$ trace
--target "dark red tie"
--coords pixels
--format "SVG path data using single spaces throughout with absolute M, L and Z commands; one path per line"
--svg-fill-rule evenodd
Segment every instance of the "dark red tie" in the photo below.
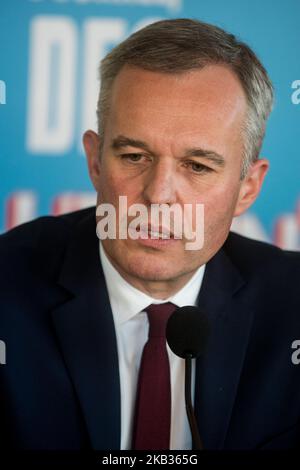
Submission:
M 132 445 L 132 449 L 139 450 L 169 450 L 170 434 L 171 408 L 171 396 L 170 373 L 169 361 L 166 346 L 166 334 L 165 336 L 166 325 L 169 317 L 177 307 L 171 303 L 165 303 L 163 304 L 153 304 L 145 309 L 147 313 L 149 321 L 149 333 L 148 340 L 144 348 L 140 366 L 135 413 Z

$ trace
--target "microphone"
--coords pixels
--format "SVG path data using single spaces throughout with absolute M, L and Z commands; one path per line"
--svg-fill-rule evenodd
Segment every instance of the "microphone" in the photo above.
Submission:
M 199 432 L 194 412 L 191 396 L 191 385 L 192 359 L 204 354 L 208 340 L 210 329 L 208 318 L 199 308 L 192 306 L 185 306 L 176 309 L 167 322 L 166 333 L 167 342 L 173 353 L 180 357 L 185 359 L 185 398 L 186 410 L 193 441 L 193 447 L 198 450 L 203 450 L 203 444 Z

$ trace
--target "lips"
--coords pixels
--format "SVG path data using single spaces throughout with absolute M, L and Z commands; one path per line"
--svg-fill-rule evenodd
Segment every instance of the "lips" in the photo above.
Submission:
M 172 231 L 165 227 L 161 226 L 154 226 L 150 224 L 146 225 L 141 225 L 139 226 L 140 232 L 146 233 L 152 238 L 158 238 L 165 239 L 174 238 L 174 235 Z

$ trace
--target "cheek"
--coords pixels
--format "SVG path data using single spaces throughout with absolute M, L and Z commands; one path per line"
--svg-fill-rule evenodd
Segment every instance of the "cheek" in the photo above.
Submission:
M 122 194 L 122 178 L 119 173 L 115 171 L 111 168 L 105 165 L 102 170 L 100 180 L 100 191 L 104 198 L 114 198 L 118 196 L 118 194 Z
M 234 184 L 225 185 L 220 182 L 210 186 L 206 186 L 201 192 L 193 195 L 189 194 L 190 199 L 200 204 L 204 204 L 204 224 L 205 232 L 209 231 L 210 232 L 218 227 L 221 231 L 223 226 L 226 231 L 230 227 L 237 201 L 239 192 L 239 187 L 236 183 Z
M 226 191 L 220 190 L 213 191 L 205 197 L 205 202 L 208 210 L 211 212 L 227 214 L 230 214 L 232 210 L 235 205 L 237 198 L 237 193 L 228 188 Z
M 103 172 L 100 184 L 100 188 L 99 192 L 100 198 L 105 202 L 112 203 L 118 211 L 119 199 L 120 196 L 127 196 L 127 205 L 128 207 L 133 204 L 141 201 L 141 192 L 140 192 L 137 184 L 132 185 L 132 181 L 128 182 L 121 173 L 120 171 L 106 171 L 108 172 Z

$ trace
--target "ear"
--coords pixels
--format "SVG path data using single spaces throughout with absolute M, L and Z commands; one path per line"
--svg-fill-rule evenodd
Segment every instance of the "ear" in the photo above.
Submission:
M 246 176 L 242 181 L 240 189 L 237 203 L 235 209 L 234 216 L 238 216 L 245 212 L 255 201 L 260 191 L 265 177 L 268 171 L 269 167 L 269 163 L 267 159 L 260 158 L 251 165 Z
M 100 138 L 98 134 L 91 130 L 89 130 L 84 133 L 83 138 L 83 144 L 86 154 L 89 173 L 90 178 L 96 191 L 98 191 L 99 186 L 100 172 L 100 168 L 101 164 L 100 159 Z

